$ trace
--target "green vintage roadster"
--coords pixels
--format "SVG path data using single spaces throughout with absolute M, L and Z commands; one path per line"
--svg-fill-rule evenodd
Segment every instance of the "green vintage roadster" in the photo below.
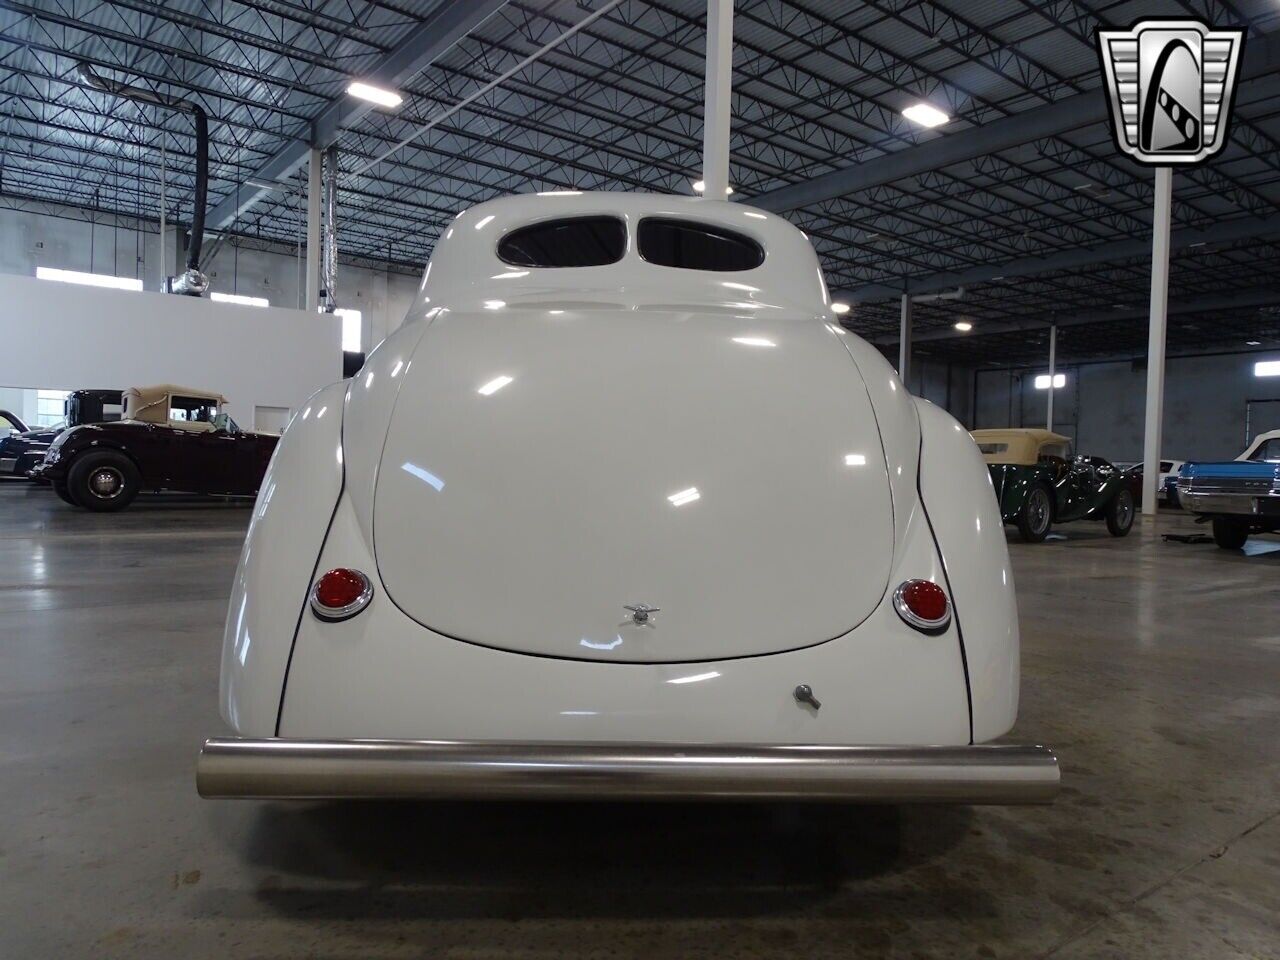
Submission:
M 1070 439 L 1043 429 L 985 429 L 971 432 L 987 464 L 1005 524 L 1016 525 L 1023 540 L 1030 542 L 1044 541 L 1054 523 L 1085 519 L 1104 520 L 1112 536 L 1126 536 L 1135 518 L 1135 498 L 1131 478 L 1101 457 L 1072 456 Z

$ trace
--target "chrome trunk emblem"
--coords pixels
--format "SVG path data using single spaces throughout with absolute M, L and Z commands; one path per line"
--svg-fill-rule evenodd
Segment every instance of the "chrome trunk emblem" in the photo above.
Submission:
M 637 624 L 647 624 L 650 620 L 651 615 L 655 613 L 660 612 L 660 608 L 653 607 L 645 603 L 639 603 L 632 605 L 624 605 L 624 609 L 631 612 L 633 622 Z

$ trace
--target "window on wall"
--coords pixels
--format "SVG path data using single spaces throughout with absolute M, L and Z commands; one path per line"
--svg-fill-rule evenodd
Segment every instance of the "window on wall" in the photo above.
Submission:
M 62 282 L 135 291 L 141 291 L 144 287 L 141 279 L 98 274 L 40 266 L 36 270 L 36 278 Z
M 363 335 L 362 312 L 354 309 L 344 308 L 335 311 L 342 319 L 342 348 L 344 352 L 358 353 L 362 351 Z
M 70 391 L 48 390 L 37 390 L 37 402 L 36 421 L 39 426 L 52 427 L 62 422 L 65 418 L 65 403 Z

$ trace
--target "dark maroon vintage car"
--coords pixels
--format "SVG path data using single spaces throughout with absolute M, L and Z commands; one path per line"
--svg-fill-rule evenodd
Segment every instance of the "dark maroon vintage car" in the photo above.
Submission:
M 63 501 L 95 511 L 114 511 L 126 507 L 141 490 L 168 490 L 247 497 L 256 494 L 279 437 L 242 431 L 228 415 L 219 411 L 226 398 L 216 394 L 170 385 L 128 389 L 124 394 L 125 415 L 120 421 L 77 426 L 61 432 L 32 476 L 49 481 Z

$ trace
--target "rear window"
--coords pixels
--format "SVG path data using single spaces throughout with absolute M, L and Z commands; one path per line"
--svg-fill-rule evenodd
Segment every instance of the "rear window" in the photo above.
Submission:
M 517 229 L 503 237 L 496 250 L 500 259 L 513 266 L 561 268 L 597 266 L 611 264 L 621 260 L 626 248 L 626 227 L 619 218 L 608 216 L 590 216 L 552 220 Z
M 1009 444 L 1001 442 L 985 442 L 977 444 L 981 453 L 989 455 L 1001 454 L 1007 452 Z
M 644 260 L 662 266 L 708 271 L 727 272 L 751 270 L 761 265 L 766 257 L 761 245 L 746 236 L 719 227 L 693 221 L 659 218 L 646 218 L 640 221 L 637 238 L 639 253 Z

